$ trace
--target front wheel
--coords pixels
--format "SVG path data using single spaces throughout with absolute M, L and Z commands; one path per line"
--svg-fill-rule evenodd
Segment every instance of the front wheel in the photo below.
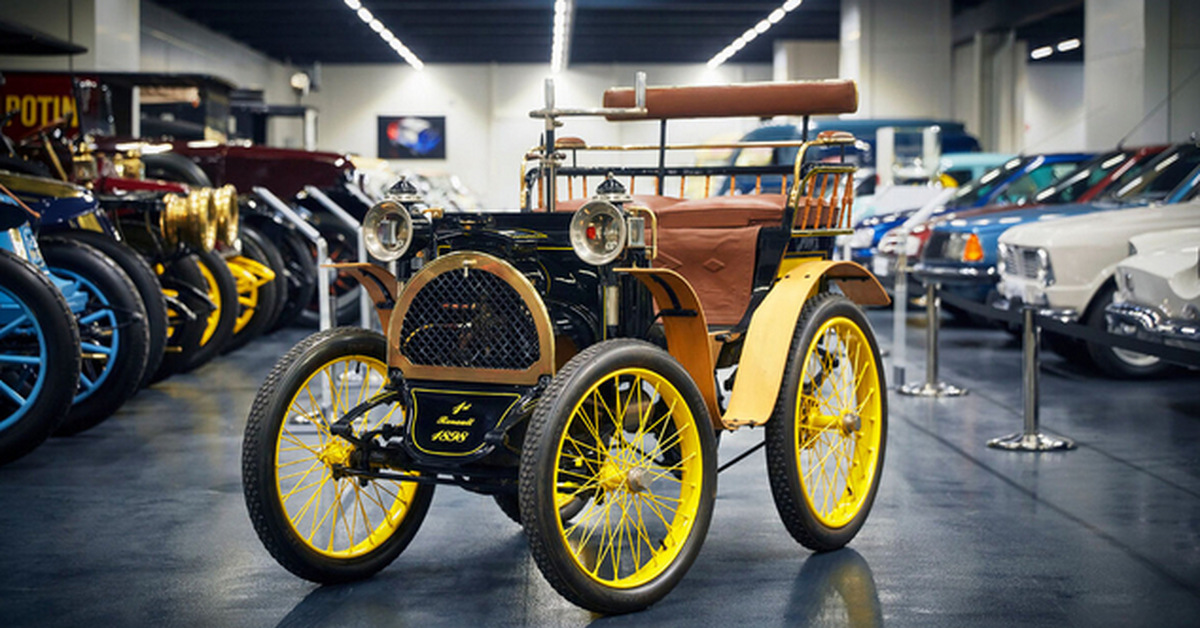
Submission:
M 344 474 L 358 453 L 354 444 L 331 434 L 330 425 L 352 408 L 382 390 L 387 382 L 386 343 L 382 335 L 355 328 L 337 328 L 314 334 L 295 346 L 278 362 L 258 392 L 249 416 L 243 444 L 243 485 L 248 511 L 261 542 L 282 566 L 298 576 L 318 583 L 337 583 L 367 578 L 392 562 L 414 537 L 430 505 L 433 485 Z M 355 434 L 402 422 L 402 411 L 393 405 L 376 405 L 353 423 Z
M 698 554 L 710 523 L 716 486 L 714 433 L 699 389 L 679 363 L 661 348 L 634 339 L 601 342 L 576 355 L 559 371 L 539 401 L 530 422 L 520 464 L 519 488 L 521 517 L 536 564 L 552 586 L 572 603 L 599 613 L 621 613 L 643 609 L 665 596 L 682 578 Z M 568 520 L 563 518 L 562 503 L 568 497 L 582 503 L 581 510 Z
M 132 280 L 113 260 L 99 250 L 81 242 L 68 239 L 47 238 L 40 243 L 43 256 L 52 273 L 71 282 L 81 292 L 87 295 L 86 307 L 76 315 L 83 357 L 80 374 L 80 384 L 71 409 L 55 434 L 69 436 L 91 428 L 108 418 L 139 389 L 149 359 L 150 337 L 148 319 L 144 305 Z
M 810 299 L 803 309 L 795 331 L 776 406 L 765 432 L 769 483 L 778 512 L 789 533 L 803 546 L 816 551 L 836 550 L 849 542 L 865 522 L 877 491 L 884 459 L 887 419 L 884 373 L 875 337 L 860 308 L 841 295 L 825 293 Z
M 1104 344 L 1086 342 L 1084 346 L 1088 357 L 1093 365 L 1103 374 L 1113 379 L 1149 379 L 1164 376 L 1172 370 L 1173 366 L 1156 356 L 1137 352 Z M 1113 302 L 1116 290 L 1114 285 L 1108 285 L 1100 291 L 1095 304 L 1084 320 L 1084 324 L 1098 331 L 1107 331 L 1107 324 L 1105 314 L 1106 307 Z
M 52 434 L 67 412 L 78 383 L 80 363 L 80 342 L 77 326 L 66 301 L 53 282 L 36 267 L 6 250 L 0 250 L 0 465 L 6 464 L 30 452 Z

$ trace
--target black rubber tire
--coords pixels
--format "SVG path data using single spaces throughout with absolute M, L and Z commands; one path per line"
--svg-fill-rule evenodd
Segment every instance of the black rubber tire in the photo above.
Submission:
M 115 346 L 115 354 L 109 357 L 111 367 L 102 383 L 81 399 L 78 394 L 66 417 L 54 433 L 59 436 L 69 436 L 89 429 L 105 420 L 139 390 L 149 357 L 150 341 L 149 326 L 145 309 L 134 283 L 118 264 L 98 249 L 71 239 L 46 238 L 38 241 L 43 257 L 52 273 L 69 278 L 79 278 L 95 286 L 99 293 L 91 296 L 81 317 L 101 309 L 112 309 L 120 340 Z M 112 327 L 103 328 L 94 323 L 79 326 L 80 340 L 87 342 L 111 331 Z M 81 364 L 81 383 L 85 375 L 93 379 L 103 373 L 104 363 L 97 360 L 84 360 Z
M 239 330 L 235 330 L 231 338 L 222 350 L 222 353 L 228 353 L 244 346 L 270 329 L 279 311 L 279 280 L 275 279 L 257 288 L 257 307 L 248 322 Z M 272 270 L 276 270 L 266 250 L 266 246 L 272 246 L 255 235 L 242 231 L 241 236 L 243 256 L 266 266 Z M 275 262 L 281 264 L 277 251 L 273 251 L 275 255 Z
M 199 261 L 191 254 L 166 263 L 160 276 L 160 282 L 164 289 L 176 291 L 178 301 L 195 315 L 194 320 L 179 312 L 169 318 L 170 331 L 165 352 L 159 367 L 150 380 L 156 382 L 184 370 L 189 359 L 199 348 L 200 340 L 206 327 L 206 320 L 212 306 L 206 295 L 207 283 L 199 269 Z
M 347 356 L 364 355 L 386 362 L 386 341 L 381 334 L 356 328 L 335 328 L 314 334 L 300 342 L 278 361 L 257 393 L 247 421 L 242 450 L 242 481 L 247 508 L 257 534 L 268 551 L 287 570 L 300 577 L 318 583 L 339 583 L 367 578 L 390 564 L 411 543 L 427 512 L 435 490 L 432 484 L 418 485 L 409 510 L 397 530 L 377 548 L 366 554 L 355 558 L 336 559 L 315 553 L 296 536 L 282 508 L 275 478 L 276 436 L 288 414 L 293 397 L 315 371 L 332 360 Z
M 183 365 L 183 373 L 195 369 L 216 357 L 232 338 L 238 307 L 236 283 L 225 261 L 218 254 L 211 252 L 195 253 L 198 263 L 208 270 L 214 280 L 220 299 L 216 328 L 206 343 L 202 340 L 200 345 L 186 360 Z
M 335 263 L 357 262 L 357 231 L 331 217 L 318 214 L 314 224 L 326 242 L 331 261 Z M 356 281 L 343 273 L 331 277 L 330 286 L 330 293 L 337 296 L 331 303 L 334 325 L 354 325 L 359 317 L 359 296 L 362 288 Z M 317 328 L 319 321 L 319 307 L 314 289 L 314 296 L 299 315 L 299 325 Z M 312 255 L 310 248 L 310 260 Z
M 251 239 L 260 246 L 266 259 L 266 263 L 276 275 L 276 280 L 271 283 L 275 290 L 275 306 L 264 331 L 264 335 L 274 329 L 282 313 L 287 301 L 289 288 L 286 276 L 286 264 L 278 246 L 268 238 L 266 234 L 251 225 L 242 224 L 240 231 L 244 238 Z
M 83 242 L 98 249 L 118 264 L 133 282 L 142 301 L 146 312 L 149 329 L 149 348 L 147 365 L 141 381 L 141 387 L 148 385 L 162 361 L 167 342 L 168 321 L 166 301 L 157 275 L 147 262 L 138 252 L 127 245 L 101 233 L 79 230 L 72 230 L 55 233 L 55 237 L 67 238 Z
M 1108 345 L 1084 342 L 1086 353 L 1092 365 L 1101 373 L 1110 378 L 1131 380 L 1160 378 L 1172 372 L 1173 366 L 1169 363 L 1153 356 L 1123 351 Z M 1113 301 L 1116 291 L 1115 284 L 1110 282 L 1098 292 L 1082 323 L 1095 330 L 1107 331 L 1105 310 Z
M 275 242 L 285 265 L 285 278 L 287 282 L 287 296 L 273 329 L 278 329 L 295 324 L 303 311 L 312 300 L 317 286 L 317 269 L 315 261 L 307 244 L 300 235 L 289 229 L 281 230 L 281 239 Z
M 145 177 L 151 179 L 158 179 L 183 183 L 194 186 L 214 188 L 212 181 L 200 166 L 187 157 L 176 153 L 166 152 L 164 153 L 149 153 L 141 155 L 141 160 L 145 167 Z
M 45 377 L 36 398 L 13 423 L 0 429 L 0 466 L 9 463 L 27 454 L 48 438 L 58 427 L 68 412 L 74 392 L 77 388 L 80 362 L 80 340 L 74 317 L 61 293 L 44 273 L 7 250 L 0 250 L 0 285 L 7 294 L 25 304 L 41 328 L 47 360 L 42 365 Z M 0 400 L 0 422 L 12 419 L 16 410 Z M 8 369 L 0 369 L 0 378 L 10 374 Z
M 873 330 L 859 307 L 842 295 L 823 293 L 809 299 L 802 309 L 793 337 L 775 408 L 765 430 L 766 456 L 769 483 L 777 510 L 783 523 L 795 540 L 805 547 L 815 551 L 830 551 L 843 547 L 853 539 L 867 519 L 877 493 L 882 473 L 887 436 L 887 401 L 883 365 Z M 829 527 L 819 520 L 808 504 L 795 451 L 798 436 L 794 411 L 807 352 L 822 324 L 834 317 L 843 317 L 855 324 L 865 337 L 874 361 L 881 407 L 880 441 L 876 465 L 868 491 L 855 516 L 847 523 L 837 528 Z
M 644 609 L 668 594 L 684 576 L 698 554 L 706 536 L 711 518 L 717 483 L 715 443 L 709 415 L 699 389 L 684 368 L 667 352 L 645 341 L 619 338 L 595 344 L 576 355 L 559 370 L 540 399 L 529 424 L 520 461 L 519 490 L 521 517 L 535 563 L 553 588 L 574 604 L 598 613 L 624 613 Z M 701 456 L 701 482 L 698 509 L 689 534 L 672 563 L 649 582 L 630 588 L 621 589 L 601 584 L 579 569 L 562 537 L 557 508 L 553 500 L 558 443 L 573 409 L 592 384 L 613 371 L 632 366 L 653 371 L 671 383 L 679 392 L 691 411 L 697 428 Z

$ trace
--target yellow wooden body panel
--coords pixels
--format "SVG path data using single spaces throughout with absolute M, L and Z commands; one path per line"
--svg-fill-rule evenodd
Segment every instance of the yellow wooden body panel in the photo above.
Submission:
M 792 338 L 804 305 L 819 290 L 822 277 L 834 281 L 848 298 L 862 305 L 886 305 L 889 300 L 882 286 L 865 268 L 850 261 L 811 261 L 799 265 L 777 282 L 755 311 L 747 331 L 728 408 L 721 421 L 726 429 L 736 429 L 743 426 L 764 424 L 770 417 L 773 411 L 790 351 Z

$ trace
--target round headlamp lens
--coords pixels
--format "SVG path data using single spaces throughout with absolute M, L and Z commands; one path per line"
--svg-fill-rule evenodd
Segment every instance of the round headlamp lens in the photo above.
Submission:
M 569 231 L 572 247 L 580 259 L 587 263 L 598 266 L 610 263 L 618 258 L 624 250 L 627 239 L 627 226 L 623 213 L 612 203 L 602 200 L 594 200 L 585 204 L 576 211 L 571 221 Z
M 411 216 L 405 206 L 392 200 L 384 200 L 372 206 L 364 217 L 363 223 L 364 243 L 370 255 L 381 261 L 388 262 L 400 259 L 407 251 L 413 239 L 413 225 Z

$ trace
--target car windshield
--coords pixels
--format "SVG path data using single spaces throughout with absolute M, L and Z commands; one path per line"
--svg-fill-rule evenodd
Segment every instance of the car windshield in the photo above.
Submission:
M 978 179 L 959 189 L 955 196 L 952 205 L 972 205 L 989 195 L 999 185 L 1004 182 L 1008 175 L 1028 161 L 1018 157 L 1010 160 L 1001 166 L 987 172 Z
M 1101 155 L 1079 167 L 1052 186 L 1041 191 L 1033 198 L 1036 202 L 1046 204 L 1064 204 L 1073 202 L 1086 192 L 1095 186 L 1116 169 L 1129 161 L 1132 157 L 1132 153 L 1116 151 Z
M 1034 162 L 1038 164 L 1033 166 L 1026 172 L 1017 177 L 1003 187 L 991 202 L 993 204 L 1024 204 L 1032 200 L 1039 191 L 1046 189 L 1074 171 L 1079 163 L 1071 160 L 1063 161 L 1046 162 L 1041 156 Z
M 1200 146 L 1187 144 L 1150 162 L 1145 168 L 1132 170 L 1121 177 L 1114 186 L 1111 198 L 1123 203 L 1147 203 L 1164 199 L 1185 180 L 1187 176 L 1200 165 Z

